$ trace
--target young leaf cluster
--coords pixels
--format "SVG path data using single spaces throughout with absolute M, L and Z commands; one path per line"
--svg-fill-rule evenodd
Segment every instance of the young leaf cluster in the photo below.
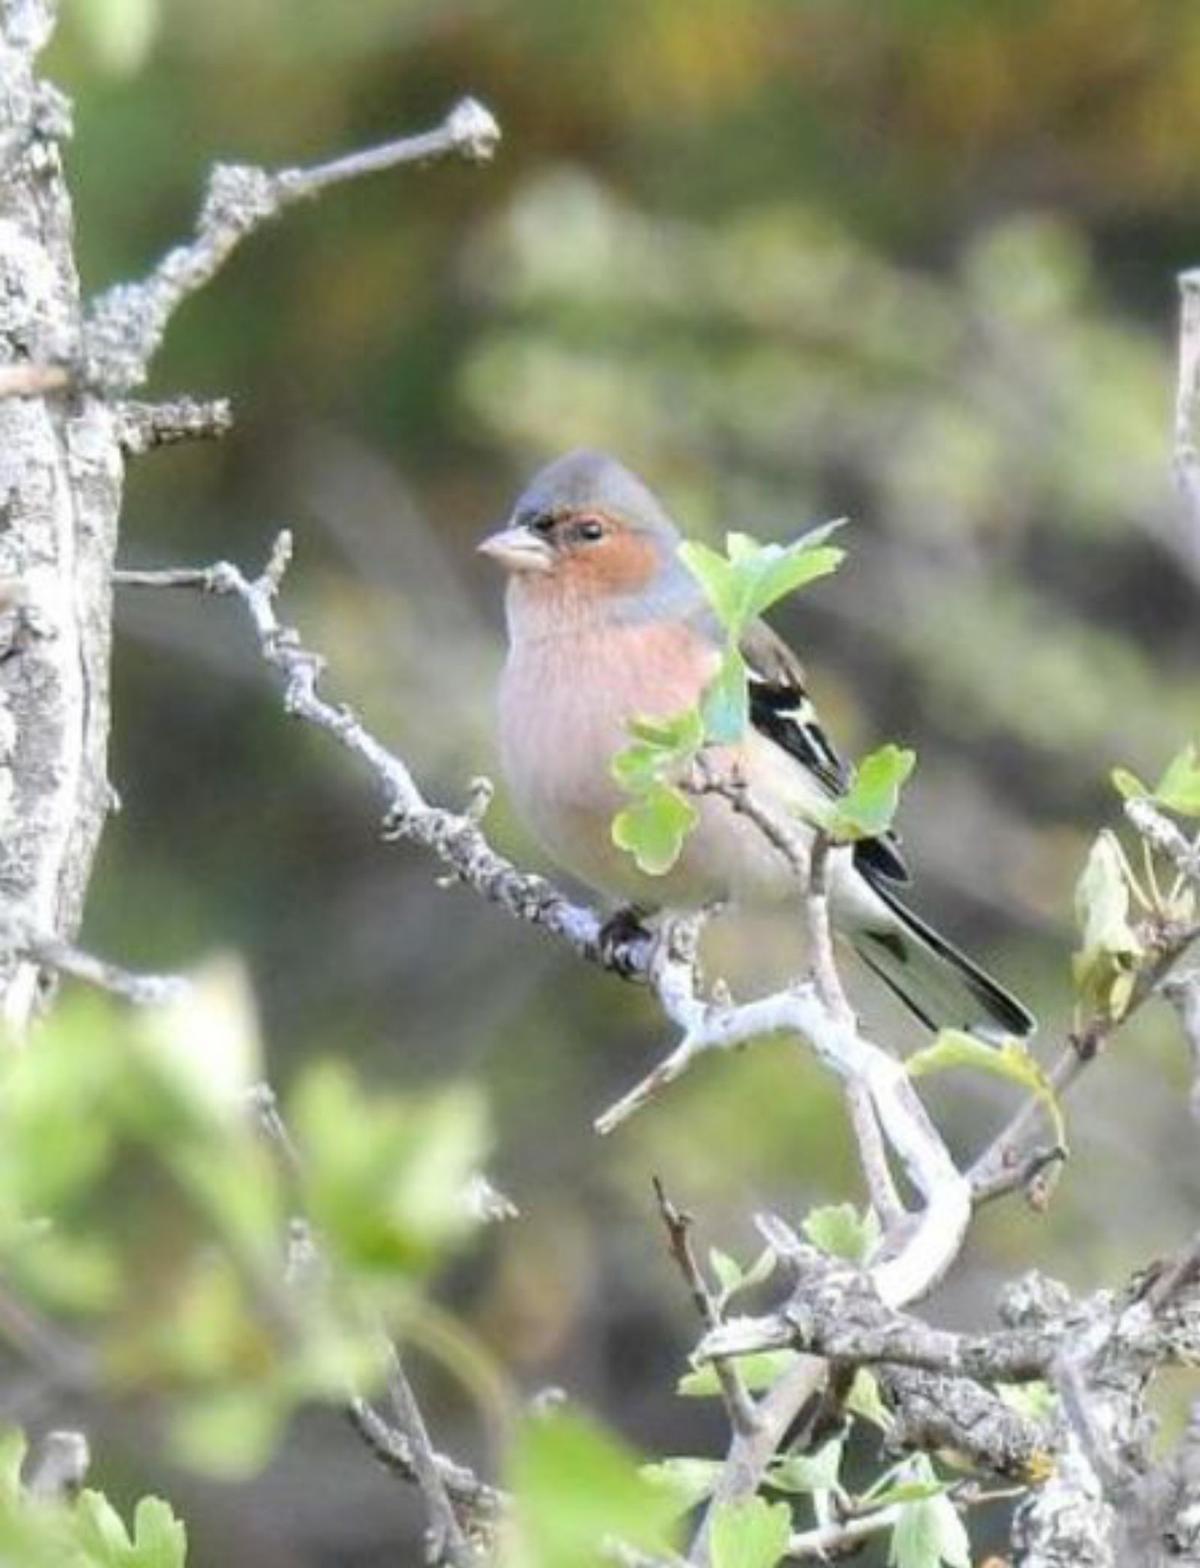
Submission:
M 1076 911 L 1082 941 L 1071 963 L 1081 1010 L 1088 1017 L 1117 1023 L 1128 1009 L 1140 974 L 1153 953 L 1156 931 L 1168 926 L 1194 924 L 1198 912 L 1194 889 L 1172 867 L 1158 864 L 1153 848 L 1143 838 L 1140 849 L 1141 869 L 1136 871 L 1115 833 L 1105 828 L 1093 843 L 1076 888 Z M 1115 788 L 1128 800 L 1144 800 L 1160 811 L 1192 821 L 1200 818 L 1200 748 L 1190 742 L 1170 761 L 1156 785 L 1151 787 L 1123 767 L 1112 771 Z
M 21 1473 L 27 1450 L 23 1434 L 11 1429 L 0 1433 L 0 1561 L 26 1568 L 184 1568 L 186 1557 L 186 1532 L 165 1501 L 152 1497 L 143 1498 L 136 1507 L 130 1528 L 104 1495 L 89 1489 L 70 1499 L 51 1499 L 33 1495 L 23 1483 Z
M 418 1098 L 366 1092 L 347 1069 L 317 1063 L 299 1076 L 288 1106 L 297 1169 L 291 1172 L 257 1127 L 248 1092 L 257 1080 L 259 1045 L 253 1017 L 237 977 L 221 969 L 198 978 L 180 1005 L 132 1015 L 87 997 L 59 1009 L 32 1050 L 0 1055 L 0 1267 L 16 1300 L 76 1322 L 99 1367 L 128 1394 L 165 1394 L 173 1447 L 189 1463 L 232 1475 L 264 1464 L 291 1412 L 309 1399 L 343 1401 L 350 1386 L 368 1391 L 381 1372 L 380 1314 L 420 1318 L 422 1282 L 473 1224 L 465 1191 L 486 1150 L 487 1134 L 479 1099 L 458 1086 Z M 324 1266 L 297 1273 L 289 1248 L 289 1218 L 299 1209 L 319 1235 Z

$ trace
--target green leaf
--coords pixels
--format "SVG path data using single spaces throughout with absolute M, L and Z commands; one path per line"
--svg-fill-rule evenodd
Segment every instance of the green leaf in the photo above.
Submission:
M 859 1368 L 851 1385 L 850 1391 L 845 1400 L 845 1406 L 848 1411 L 884 1432 L 890 1431 L 894 1423 L 892 1416 L 883 1402 L 875 1375 L 868 1368 Z
M 1127 1008 L 1143 950 L 1129 919 L 1130 896 L 1124 857 L 1114 833 L 1104 829 L 1094 842 L 1076 888 L 1076 913 L 1082 932 L 1082 946 L 1072 959 L 1072 971 L 1082 1000 L 1089 1007 L 1118 1020 Z
M 1195 743 L 1189 743 L 1170 763 L 1154 791 L 1154 798 L 1158 804 L 1178 814 L 1190 817 L 1200 816 L 1200 750 Z
M 790 1350 L 756 1352 L 738 1358 L 737 1365 L 746 1386 L 751 1392 L 761 1392 L 771 1387 L 796 1359 L 797 1352 Z M 715 1371 L 710 1363 L 700 1368 L 687 1373 L 677 1382 L 676 1391 L 680 1396 L 692 1398 L 715 1396 L 721 1391 Z
M 28 1447 L 24 1433 L 19 1428 L 2 1428 L 0 1432 L 0 1500 L 10 1503 L 19 1497 L 21 1489 L 21 1473 Z
M 187 1540 L 185 1527 L 165 1501 L 156 1497 L 144 1497 L 137 1505 L 134 1516 L 134 1553 L 128 1568 L 184 1568 Z
M 679 548 L 679 557 L 701 586 L 730 641 L 735 644 L 751 622 L 789 594 L 838 568 L 845 553 L 822 543 L 845 519 L 818 527 L 790 545 L 761 544 L 747 534 L 731 533 L 726 536 L 726 557 L 697 541 L 685 541 Z
M 673 1497 L 676 1514 L 685 1514 L 702 1501 L 713 1491 L 724 1467 L 721 1461 L 691 1457 L 672 1457 L 656 1463 L 643 1465 L 639 1473 L 655 1487 L 665 1489 Z
M 768 1504 L 763 1498 L 754 1497 L 735 1504 L 725 1504 L 715 1511 L 711 1535 L 711 1568 L 775 1568 L 784 1555 L 791 1535 L 792 1521 L 791 1510 L 783 1503 Z
M 892 1532 L 888 1557 L 889 1568 L 940 1568 L 944 1564 L 949 1568 L 971 1568 L 970 1544 L 966 1531 L 954 1506 L 943 1493 L 906 1503 Z M 938 1481 L 928 1458 L 920 1455 L 912 1464 L 908 1480 L 918 1485 L 933 1485 Z
M 716 744 L 732 745 L 742 738 L 749 721 L 749 702 L 745 661 L 735 645 L 726 650 L 717 674 L 705 690 L 700 704 L 706 739 Z
M 838 838 L 851 840 L 878 837 L 889 829 L 898 806 L 900 790 L 912 771 L 916 760 L 914 751 L 887 744 L 865 757 L 857 766 L 853 785 L 847 794 L 837 801 L 830 816 L 829 828 Z
M 133 76 L 149 57 L 161 24 L 161 0 L 81 0 L 74 12 L 86 42 L 101 69 L 115 76 Z
M 809 1455 L 792 1454 L 786 1456 L 771 1466 L 767 1477 L 769 1485 L 780 1490 L 809 1493 L 830 1491 L 838 1485 L 844 1441 L 840 1436 L 828 1440 L 816 1453 Z
M 630 721 L 629 729 L 637 739 L 655 748 L 681 756 L 688 756 L 701 745 L 704 737 L 703 726 L 697 709 L 691 708 L 666 718 L 637 717 Z
M 277 1389 L 248 1386 L 211 1391 L 188 1402 L 176 1414 L 171 1427 L 174 1446 L 179 1457 L 192 1467 L 229 1480 L 242 1480 L 260 1471 L 271 1457 L 287 1410 Z
M 94 1563 L 105 1568 L 120 1568 L 128 1559 L 132 1546 L 124 1524 L 115 1510 L 104 1495 L 91 1489 L 84 1489 L 74 1503 L 74 1517 L 78 1541 Z
M 850 1203 L 817 1207 L 805 1217 L 801 1229 L 813 1245 L 830 1255 L 840 1257 L 856 1263 L 864 1263 L 877 1246 L 881 1236 L 880 1222 L 872 1209 L 864 1209 L 862 1214 Z
M 1040 1422 L 1049 1422 L 1058 1410 L 1058 1396 L 1054 1389 L 1044 1381 L 1036 1380 L 1025 1383 L 1009 1383 L 997 1382 L 994 1386 L 996 1392 L 1006 1405 L 1028 1419 Z
M 574 1412 L 557 1412 L 547 1417 L 530 1417 L 522 1424 L 510 1455 L 509 1476 L 521 1545 L 520 1568 L 602 1568 L 605 1541 L 613 1538 L 650 1554 L 668 1552 L 673 1548 L 674 1523 L 679 1513 L 677 1493 L 641 1475 L 632 1454 L 611 1435 Z
M 617 814 L 611 826 L 611 837 L 617 846 L 632 853 L 639 868 L 651 876 L 663 875 L 674 866 L 682 850 L 684 839 L 697 822 L 697 813 L 694 807 L 678 789 L 666 784 L 655 784 Z
M 734 565 L 709 546 L 698 541 L 685 541 L 677 548 L 680 559 L 700 584 L 709 602 L 725 630 L 731 632 L 737 628 L 742 596 L 739 575 L 746 557 L 742 554 Z M 745 540 L 749 536 L 737 536 Z
M 1152 790 L 1130 771 L 1120 767 L 1111 770 L 1110 780 L 1124 799 L 1147 798 L 1153 794 Z
M 726 1296 L 737 1290 L 744 1280 L 742 1267 L 729 1255 L 714 1247 L 709 1250 L 709 1264 L 719 1283 L 722 1294 Z
M 398 1274 L 424 1271 L 471 1231 L 472 1222 L 463 1193 L 485 1159 L 489 1140 L 485 1105 L 477 1087 L 460 1083 L 417 1098 L 366 1091 L 343 1062 L 326 1061 L 307 1067 L 290 1099 L 288 1121 L 302 1155 L 305 1208 L 323 1239 L 324 1248 L 347 1271 L 396 1283 Z
M 1007 1079 L 1032 1092 L 1041 1102 L 1053 1126 L 1057 1142 L 1065 1147 L 1066 1130 L 1062 1112 L 1050 1082 L 1041 1066 L 1021 1042 L 1011 1038 L 1000 1045 L 992 1045 L 964 1031 L 950 1029 L 941 1031 L 931 1045 L 918 1051 L 907 1059 L 909 1076 L 917 1077 L 956 1067 L 967 1067 Z
M 947 1491 L 951 1482 L 934 1479 L 930 1480 L 911 1480 L 899 1481 L 870 1492 L 867 1499 L 873 1508 L 882 1508 L 897 1504 L 923 1501 L 941 1495 Z
M 775 554 L 770 546 L 764 548 L 757 570 L 747 592 L 744 625 L 748 623 L 800 588 L 837 570 L 846 555 L 843 550 L 831 547 L 812 549 L 795 544 Z

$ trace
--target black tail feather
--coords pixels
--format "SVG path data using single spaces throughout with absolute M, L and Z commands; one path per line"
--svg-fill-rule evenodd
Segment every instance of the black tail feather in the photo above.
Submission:
M 1021 1002 L 929 925 L 916 916 L 888 889 L 873 879 L 873 890 L 894 917 L 894 923 L 878 930 L 863 928 L 854 933 L 854 947 L 864 962 L 897 996 L 919 1020 L 930 1029 L 961 1028 L 991 1039 L 1000 1036 L 1028 1037 L 1036 1030 L 1036 1019 Z

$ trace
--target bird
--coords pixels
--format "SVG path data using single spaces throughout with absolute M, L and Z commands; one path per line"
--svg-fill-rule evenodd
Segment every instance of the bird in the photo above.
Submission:
M 499 686 L 499 760 L 515 805 L 553 862 L 614 905 L 616 923 L 718 904 L 793 907 L 805 891 L 796 871 L 753 821 L 718 793 L 696 799 L 697 820 L 673 866 L 662 876 L 649 875 L 613 840 L 612 821 L 628 800 L 610 771 L 613 756 L 630 742 L 632 720 L 669 718 L 697 704 L 720 664 L 725 636 L 699 584 L 678 555 L 682 535 L 664 504 L 644 481 L 606 452 L 581 448 L 542 467 L 519 497 L 506 524 L 477 547 L 506 573 L 507 656 Z M 1036 1021 L 1021 1001 L 903 903 L 896 890 L 910 879 L 897 837 L 891 832 L 834 849 L 829 861 L 830 913 L 834 929 L 927 1029 L 961 1028 L 993 1044 L 1033 1034 Z M 849 790 L 853 776 L 820 723 L 799 658 L 761 619 L 744 636 L 741 647 L 748 673 L 748 724 L 741 739 L 723 753 L 756 800 L 791 819 L 800 843 L 811 846 L 814 816 Z

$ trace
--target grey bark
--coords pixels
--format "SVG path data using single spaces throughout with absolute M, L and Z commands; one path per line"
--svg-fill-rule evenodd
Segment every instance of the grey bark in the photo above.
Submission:
M 102 397 L 83 389 L 0 400 L 0 928 L 8 939 L 0 956 L 0 1014 L 10 1029 L 21 1030 L 37 1004 L 39 965 L 20 953 L 19 933 L 72 936 L 80 918 L 85 887 L 110 798 L 106 770 L 111 574 L 124 472 L 113 410 Z M 73 256 L 72 208 L 62 166 L 61 145 L 70 132 L 69 104 L 36 74 L 37 55 L 53 31 L 54 0 L 5 0 L 0 15 L 0 365 L 70 366 L 80 359 L 84 316 Z

